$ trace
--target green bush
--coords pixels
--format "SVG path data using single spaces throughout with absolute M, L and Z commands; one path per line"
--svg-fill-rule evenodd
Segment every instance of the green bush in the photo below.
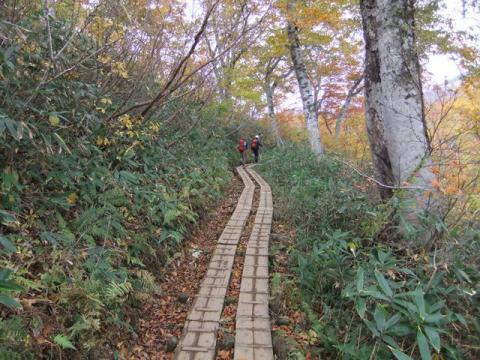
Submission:
M 78 351 L 85 355 L 92 349 L 100 349 L 109 341 L 106 328 L 113 327 L 125 333 L 134 333 L 136 325 L 127 315 L 145 294 L 155 294 L 158 288 L 154 275 L 180 245 L 188 231 L 222 194 L 231 177 L 230 167 L 235 145 L 227 136 L 231 128 L 219 125 L 226 111 L 214 106 L 205 106 L 192 100 L 176 100 L 154 112 L 150 118 L 130 116 L 108 119 L 108 115 L 122 106 L 123 97 L 101 86 L 114 75 L 96 70 L 105 66 L 93 55 L 82 63 L 82 71 L 59 77 L 36 88 L 47 68 L 48 50 L 41 32 L 29 30 L 44 27 L 42 15 L 34 13 L 17 24 L 6 25 L 2 28 L 4 39 L 0 54 L 0 271 L 0 288 L 0 354 L 21 358 L 40 356 L 57 357 L 61 352 Z M 94 39 L 82 35 L 74 38 L 68 51 L 64 52 L 57 61 L 67 68 L 95 46 Z M 52 41 L 62 44 L 70 25 L 52 17 Z M 176 116 L 174 125 L 163 125 L 172 116 Z M 115 49 L 110 49 L 110 56 L 116 57 Z M 191 130 L 192 118 L 198 124 Z M 184 111 L 176 115 L 180 107 Z
M 387 224 L 393 205 L 376 203 L 375 197 L 367 196 L 370 191 L 364 180 L 328 155 L 319 160 L 307 149 L 290 144 L 282 148 L 277 148 L 264 156 L 261 171 L 272 186 L 275 202 L 275 214 L 280 221 L 289 223 L 296 229 L 297 241 L 289 256 L 302 299 L 297 301 L 297 305 L 306 315 L 305 331 L 313 331 L 316 335 L 312 350 L 322 358 L 361 359 L 375 358 L 384 359 L 439 358 L 449 359 L 474 358 L 479 356 L 478 339 L 480 334 L 478 293 L 480 279 L 477 259 L 480 248 L 478 234 L 470 238 L 468 247 L 452 245 L 454 239 L 446 239 L 447 246 L 432 253 L 412 254 L 398 248 L 392 249 L 377 236 Z M 463 234 L 476 232 L 473 228 Z

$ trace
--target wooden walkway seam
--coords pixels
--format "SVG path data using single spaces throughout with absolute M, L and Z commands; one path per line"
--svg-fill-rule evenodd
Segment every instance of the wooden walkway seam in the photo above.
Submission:
M 268 261 L 268 247 L 272 221 L 273 207 L 272 195 L 270 187 L 250 166 L 246 170 L 260 186 L 260 199 L 253 228 L 247 246 L 243 271 L 236 317 L 236 329 L 234 355 L 234 360 L 274 360 L 269 312 Z
M 237 171 L 245 186 L 240 196 L 235 210 L 224 229 L 217 242 L 217 247 L 212 257 L 208 268 L 185 324 L 183 333 L 175 353 L 175 359 L 182 360 L 213 360 L 215 356 L 217 332 L 232 271 L 235 250 L 242 234 L 242 231 L 251 212 L 255 187 L 253 182 L 243 167 L 238 167 Z

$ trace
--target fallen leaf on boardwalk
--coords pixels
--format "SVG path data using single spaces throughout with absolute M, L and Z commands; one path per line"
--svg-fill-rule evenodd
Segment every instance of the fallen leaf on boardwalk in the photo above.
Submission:
M 230 350 L 220 350 L 217 356 L 217 360 L 226 360 L 230 359 Z

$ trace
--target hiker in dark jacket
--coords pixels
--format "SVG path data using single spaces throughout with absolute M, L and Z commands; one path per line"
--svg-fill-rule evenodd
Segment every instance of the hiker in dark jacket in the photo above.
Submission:
M 255 162 L 256 163 L 258 163 L 259 159 L 259 152 L 261 147 L 263 146 L 260 140 L 260 139 L 259 135 L 256 135 L 254 139 L 252 141 L 250 146 L 254 154 Z

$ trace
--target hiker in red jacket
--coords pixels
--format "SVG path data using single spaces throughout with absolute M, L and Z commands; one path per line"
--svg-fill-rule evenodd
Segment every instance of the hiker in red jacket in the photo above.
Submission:
M 244 166 L 246 162 L 246 151 L 248 147 L 248 143 L 242 138 L 240 138 L 238 147 L 237 148 L 240 154 L 240 160 L 242 165 Z
M 251 144 L 251 148 L 254 154 L 255 159 L 255 163 L 258 163 L 259 159 L 259 155 L 260 147 L 262 147 L 262 144 L 260 140 L 259 135 L 256 135 L 254 139 L 252 140 Z

